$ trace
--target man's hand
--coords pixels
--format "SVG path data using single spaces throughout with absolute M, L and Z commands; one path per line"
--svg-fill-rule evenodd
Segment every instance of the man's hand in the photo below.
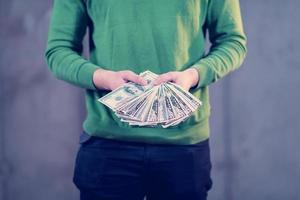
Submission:
M 198 72 L 195 68 L 190 68 L 181 72 L 173 71 L 166 73 L 162 74 L 154 81 L 154 85 L 158 85 L 164 82 L 174 82 L 174 83 L 179 85 L 184 89 L 188 91 L 191 87 L 195 86 L 198 82 L 199 81 Z
M 93 77 L 93 82 L 95 86 L 99 89 L 109 90 L 113 90 L 121 86 L 127 82 L 129 81 L 142 85 L 146 85 L 147 83 L 144 79 L 133 72 L 128 70 L 115 72 L 115 71 L 106 70 L 102 69 L 99 69 L 94 72 Z

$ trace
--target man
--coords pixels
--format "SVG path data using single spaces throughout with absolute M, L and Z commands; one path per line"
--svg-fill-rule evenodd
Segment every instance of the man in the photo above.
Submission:
M 55 0 L 48 38 L 46 57 L 50 69 L 56 77 L 77 86 L 85 89 L 87 116 L 83 124 L 83 131 L 81 145 L 76 158 L 73 181 L 80 191 L 81 200 L 141 200 L 145 196 L 150 200 L 206 200 L 208 190 L 213 186 L 210 175 L 211 165 L 209 151 L 209 123 L 210 107 L 208 86 L 240 66 L 246 54 L 246 38 L 243 29 L 238 0 L 100 0 Z M 136 127 L 120 121 L 109 108 L 98 102 L 97 99 L 129 81 L 142 85 L 147 84 L 138 74 L 148 69 L 160 75 L 155 81 L 156 85 L 169 81 L 177 83 L 201 100 L 203 104 L 192 116 L 182 123 L 170 128 L 154 127 Z M 90 60 L 82 58 L 82 42 L 87 26 L 89 30 Z M 211 44 L 210 51 L 205 56 L 205 36 L 207 30 Z

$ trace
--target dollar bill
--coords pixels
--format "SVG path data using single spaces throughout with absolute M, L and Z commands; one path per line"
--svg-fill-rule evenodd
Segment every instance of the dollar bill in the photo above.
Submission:
M 164 128 L 177 125 L 189 118 L 197 109 L 198 107 L 202 105 L 202 102 L 190 93 L 177 84 L 171 82 L 163 83 L 157 86 L 153 86 L 153 82 L 158 76 L 158 75 L 148 70 L 138 74 L 146 80 L 147 84 L 143 86 L 129 82 L 97 100 L 107 106 L 115 112 L 116 116 L 120 118 L 122 122 L 127 123 L 133 126 L 160 126 Z
M 122 86 L 116 89 L 99 99 L 97 100 L 99 101 L 113 110 L 123 103 L 127 102 L 128 101 L 132 98 L 136 96 L 140 95 L 145 92 L 145 89 L 141 86 L 137 84 L 131 83 L 127 83 Z

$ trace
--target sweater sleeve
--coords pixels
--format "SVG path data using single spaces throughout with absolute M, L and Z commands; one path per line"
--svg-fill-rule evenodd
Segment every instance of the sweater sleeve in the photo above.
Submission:
M 83 49 L 82 41 L 86 32 L 88 20 L 88 16 L 86 10 L 83 0 L 54 0 L 52 16 L 51 16 L 48 34 L 47 46 L 45 52 L 46 61 L 50 70 L 57 78 L 65 81 L 77 86 L 84 88 L 96 90 L 95 86 L 92 79 L 94 71 L 100 67 L 98 67 L 81 56 Z
M 207 55 L 191 66 L 197 69 L 199 74 L 199 81 L 197 85 L 192 88 L 197 89 L 201 87 L 206 86 L 214 82 L 228 74 L 230 72 L 238 68 L 242 63 L 245 57 L 247 51 L 246 44 L 246 37 L 244 31 L 241 17 L 239 0 L 209 0 L 205 26 L 207 27 L 209 35 L 209 39 L 211 43 L 211 47 Z

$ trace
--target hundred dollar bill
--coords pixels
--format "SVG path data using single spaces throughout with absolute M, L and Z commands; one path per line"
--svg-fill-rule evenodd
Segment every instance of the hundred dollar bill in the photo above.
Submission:
M 145 91 L 143 87 L 137 84 L 131 83 L 127 83 L 122 86 L 118 88 L 107 94 L 99 99 L 97 100 L 99 101 L 113 110 L 120 105 L 125 102 L 130 100 L 132 98 L 141 94 Z
M 179 102 L 178 101 L 175 97 L 171 92 L 169 88 L 165 86 L 164 89 L 165 87 L 165 92 L 166 96 L 169 100 L 175 116 L 180 118 L 186 116 L 185 112 L 184 112 L 182 107 L 181 107 Z
M 138 96 L 136 96 L 130 99 L 129 101 L 125 102 L 121 105 L 120 105 L 114 109 L 118 112 L 120 112 L 125 114 L 126 113 L 135 106 L 141 101 L 142 101 L 144 97 L 148 96 L 152 91 L 153 90 L 149 90 L 147 91 L 142 94 Z
M 187 91 L 185 90 L 180 86 L 174 83 L 170 82 L 171 87 L 173 86 L 178 92 L 180 94 L 187 98 L 191 103 L 193 105 L 196 107 L 200 106 L 201 104 L 202 106 L 202 102 L 195 97 Z
M 142 107 L 138 113 L 136 113 L 134 117 L 137 119 L 140 119 L 140 121 L 145 122 L 148 117 L 151 107 L 152 101 L 153 101 L 156 94 L 155 93 L 156 88 L 154 88 L 152 92 L 148 97 L 146 101 L 148 102 Z
M 186 100 L 182 99 L 182 97 L 171 88 L 170 85 L 166 85 L 167 88 L 168 86 L 169 90 L 174 97 L 178 102 L 183 111 L 186 115 L 188 115 L 193 112 L 195 108 L 190 105 L 189 104 Z
M 160 85 L 158 95 L 158 121 L 161 123 L 167 121 L 169 117 L 168 116 L 166 105 L 165 103 L 163 87 L 164 86 Z
M 110 108 L 115 112 L 116 116 L 120 118 L 122 122 L 127 123 L 133 126 L 150 126 L 152 127 L 160 125 L 164 128 L 177 125 L 189 118 L 198 107 L 202 105 L 202 102 L 180 86 L 174 83 L 170 82 L 163 83 L 157 86 L 153 86 L 153 81 L 159 76 L 151 71 L 146 71 L 139 74 L 142 77 L 147 81 L 147 85 L 143 86 L 129 82 L 104 96 L 99 99 L 98 100 Z
M 159 112 L 158 108 L 159 104 L 158 106 L 158 101 L 159 95 L 158 97 L 159 93 L 158 95 L 159 91 L 159 88 L 158 88 L 155 96 L 154 97 L 152 102 L 151 105 L 150 111 L 148 116 L 147 117 L 147 122 L 158 122 L 158 110 Z
M 113 110 L 114 110 L 119 106 L 123 104 L 133 98 L 139 95 L 152 88 L 153 87 L 152 82 L 156 79 L 157 75 L 149 71 L 144 72 L 139 75 L 146 80 L 147 84 L 148 85 L 143 86 L 130 82 L 123 85 L 97 100 L 99 101 Z

